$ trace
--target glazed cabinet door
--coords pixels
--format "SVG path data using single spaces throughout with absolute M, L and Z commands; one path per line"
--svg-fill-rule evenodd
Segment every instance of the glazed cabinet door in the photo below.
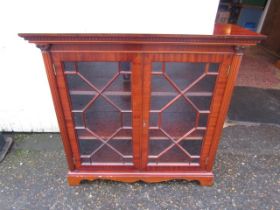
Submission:
M 141 71 L 140 67 L 141 63 L 139 57 L 135 54 L 99 53 L 53 53 L 52 56 L 56 71 L 56 78 L 68 132 L 68 136 L 73 152 L 73 158 L 76 168 L 82 168 L 86 169 L 93 168 L 96 170 L 129 169 L 136 169 L 139 165 L 139 136 L 141 109 Z
M 229 67 L 231 57 L 226 55 L 186 54 L 146 54 L 144 61 L 144 114 L 143 123 L 144 127 L 143 134 L 143 148 L 142 159 L 143 163 L 142 167 L 147 170 L 167 170 L 171 171 L 178 170 L 187 170 L 191 167 L 202 171 L 207 163 L 208 152 L 210 147 L 225 86 L 227 78 L 227 70 Z

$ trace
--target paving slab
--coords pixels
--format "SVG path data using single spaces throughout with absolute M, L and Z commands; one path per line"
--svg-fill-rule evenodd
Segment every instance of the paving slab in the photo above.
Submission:
M 235 87 L 229 110 L 228 116 L 229 120 L 242 122 L 265 123 L 275 124 L 280 125 L 280 90 L 274 89 L 266 89 L 247 87 Z
M 268 89 L 280 89 L 280 69 L 275 66 L 275 64 L 279 58 L 268 51 L 264 48 L 258 45 L 259 46 L 250 47 L 245 49 L 245 53 L 243 58 L 241 64 L 236 83 L 236 85 L 241 86 L 245 86 L 261 88 Z
M 152 184 L 148 184 L 141 182 L 131 184 L 108 181 L 100 181 L 88 182 L 76 187 L 69 187 L 65 177 L 67 169 L 62 145 L 58 134 L 12 134 L 15 141 L 12 150 L 0 165 L 0 210 L 13 209 L 128 209 L 271 209 L 279 209 L 280 203 L 280 127 L 269 125 L 251 126 L 239 125 L 225 128 L 219 149 L 214 169 L 215 177 L 215 184 L 211 187 L 201 187 L 196 182 L 174 181 Z

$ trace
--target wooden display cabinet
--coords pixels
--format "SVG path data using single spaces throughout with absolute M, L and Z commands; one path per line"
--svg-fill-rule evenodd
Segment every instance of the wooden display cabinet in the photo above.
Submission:
M 214 35 L 180 35 L 124 34 L 20 34 L 20 36 L 35 44 L 41 49 L 51 90 L 69 168 L 68 179 L 70 185 L 77 185 L 83 180 L 107 179 L 128 182 L 133 182 L 141 180 L 147 182 L 158 182 L 174 179 L 197 180 L 203 185 L 210 185 L 214 182 L 212 169 L 219 140 L 243 53 L 243 47 L 257 44 L 264 36 L 255 33 L 233 25 L 216 25 Z

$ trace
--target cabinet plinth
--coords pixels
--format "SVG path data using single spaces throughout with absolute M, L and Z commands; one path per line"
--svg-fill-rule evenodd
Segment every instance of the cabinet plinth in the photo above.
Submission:
M 35 44 L 41 49 L 50 86 L 69 169 L 68 176 L 69 185 L 78 185 L 83 180 L 109 179 L 117 181 L 130 182 L 142 181 L 149 182 L 159 182 L 174 179 L 181 179 L 191 181 L 196 180 L 202 185 L 208 186 L 213 184 L 213 177 L 212 169 L 219 140 L 243 53 L 244 47 L 254 45 L 266 37 L 233 25 L 216 25 L 214 35 L 169 35 L 137 34 L 19 34 L 24 38 Z

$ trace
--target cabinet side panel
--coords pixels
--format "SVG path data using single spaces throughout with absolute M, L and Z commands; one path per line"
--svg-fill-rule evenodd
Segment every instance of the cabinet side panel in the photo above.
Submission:
M 225 55 L 223 61 L 220 66 L 219 73 L 216 83 L 215 88 L 213 92 L 213 96 L 211 104 L 209 120 L 208 119 L 207 129 L 203 143 L 201 154 L 201 157 L 200 164 L 203 169 L 205 168 L 208 160 L 209 150 L 213 141 L 213 136 L 217 129 L 218 129 L 216 126 L 219 115 L 220 110 L 222 101 L 224 96 L 225 88 L 227 83 L 228 77 L 228 69 L 230 68 L 230 64 L 232 59 L 232 55 Z
M 43 51 L 42 54 L 49 83 L 53 100 L 54 105 L 57 117 L 60 130 L 61 134 L 62 141 L 64 146 L 64 149 L 67 161 L 69 170 L 74 170 L 73 157 L 71 146 L 69 141 L 69 137 L 67 131 L 65 120 L 62 107 L 61 100 L 59 94 L 53 67 L 50 53 L 46 51 Z
M 242 58 L 243 53 L 237 53 L 232 57 L 231 66 L 229 70 L 228 78 L 224 93 L 223 99 L 222 99 L 220 111 L 218 117 L 214 135 L 213 136 L 211 145 L 209 153 L 208 161 L 206 167 L 206 169 L 210 171 L 213 167 L 218 146 L 222 132 L 223 127 L 225 119 L 227 114 L 233 91 L 235 82 L 237 77 L 240 65 Z

